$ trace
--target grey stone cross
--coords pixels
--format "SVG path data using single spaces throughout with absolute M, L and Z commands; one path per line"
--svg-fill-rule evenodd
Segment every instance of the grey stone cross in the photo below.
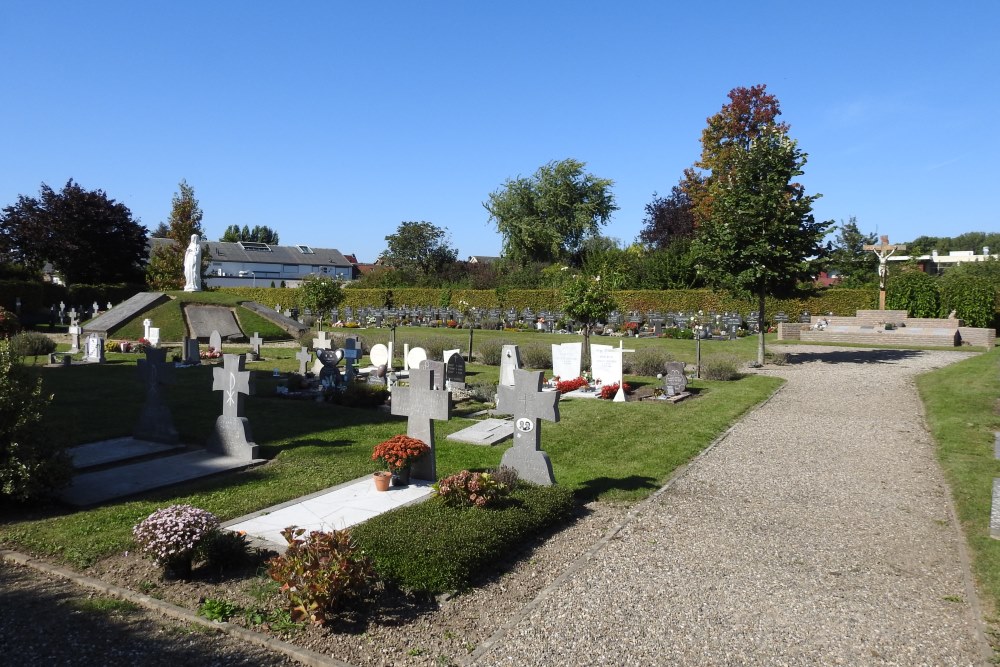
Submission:
M 223 417 L 243 417 L 244 395 L 248 395 L 252 390 L 250 378 L 250 372 L 245 370 L 245 355 L 235 355 L 225 354 L 224 359 L 224 366 L 213 368 L 213 391 L 223 391 Z
M 249 340 L 252 352 L 256 355 L 260 356 L 260 348 L 263 342 L 262 338 L 259 336 L 258 332 L 254 332 L 253 336 Z
M 540 447 L 540 419 L 558 423 L 560 418 L 558 408 L 559 393 L 542 391 L 543 372 L 513 369 L 514 386 L 499 385 L 497 401 L 513 412 L 515 429 L 513 446 L 503 455 L 501 464 L 514 468 L 522 478 L 540 485 L 551 485 L 555 482 L 549 457 Z
M 420 440 L 427 444 L 431 449 L 428 455 L 414 463 L 411 469 L 411 476 L 417 479 L 437 481 L 434 445 L 434 420 L 448 420 L 450 416 L 450 392 L 433 388 L 432 370 L 426 369 L 410 369 L 409 387 L 394 386 L 391 401 L 391 414 L 408 416 L 407 435 Z
M 309 352 L 307 347 L 302 346 L 300 351 L 294 357 L 300 362 L 299 369 L 299 374 L 303 376 L 306 372 L 306 367 L 312 355 Z
M 326 350 L 332 349 L 332 340 L 327 338 L 327 332 L 319 330 L 317 338 L 313 338 L 312 343 L 313 350 L 325 349 Z
M 74 307 L 67 313 L 70 318 L 70 322 L 71 326 L 79 326 L 79 315 Z

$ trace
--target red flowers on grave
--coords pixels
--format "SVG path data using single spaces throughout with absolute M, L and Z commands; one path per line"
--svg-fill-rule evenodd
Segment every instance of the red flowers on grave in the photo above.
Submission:
M 557 382 L 556 387 L 557 391 L 561 394 L 564 394 L 589 386 L 586 380 L 582 377 L 578 377 L 576 378 Z
M 372 456 L 372 460 L 380 460 L 389 470 L 396 471 L 402 470 L 430 452 L 430 447 L 421 440 L 401 434 L 393 437 L 375 446 Z
M 617 383 L 607 385 L 603 385 L 600 390 L 599 398 L 607 400 L 613 399 L 617 393 L 620 385 Z M 625 394 L 629 394 L 633 393 L 632 387 L 625 382 L 622 387 Z

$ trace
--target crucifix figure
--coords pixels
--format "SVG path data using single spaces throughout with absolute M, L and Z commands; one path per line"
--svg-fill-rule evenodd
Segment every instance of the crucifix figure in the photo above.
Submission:
M 878 270 L 880 295 L 879 300 L 879 310 L 885 310 L 886 290 L 888 272 L 887 259 L 898 250 L 905 250 L 907 245 L 894 245 L 890 244 L 887 235 L 881 235 L 879 245 L 864 245 L 863 250 L 874 252 L 879 259 L 879 266 Z
M 257 445 L 253 442 L 248 420 L 243 416 L 244 396 L 253 393 L 253 384 L 250 372 L 245 370 L 245 355 L 237 355 L 225 354 L 224 359 L 224 366 L 213 368 L 213 383 L 212 390 L 223 392 L 223 411 L 216 421 L 214 432 L 209 441 L 210 448 L 227 455 L 245 459 L 257 459 Z
M 515 422 L 514 445 L 503 454 L 501 464 L 514 468 L 522 479 L 541 485 L 553 485 L 555 481 L 549 456 L 540 447 L 540 419 L 558 423 L 560 418 L 558 407 L 559 394 L 555 392 L 542 392 L 543 372 L 514 369 L 514 386 L 499 384 L 497 400 L 503 402 L 507 409 L 512 410 Z
M 146 391 L 146 398 L 133 434 L 138 439 L 172 444 L 179 442 L 179 436 L 169 411 L 163 400 L 160 385 L 174 383 L 173 364 L 166 363 L 166 349 L 146 348 L 146 358 L 137 361 L 137 368 L 140 379 Z
M 450 416 L 450 391 L 434 389 L 433 371 L 429 369 L 410 369 L 409 387 L 394 386 L 391 399 L 391 414 L 408 416 L 407 435 L 422 441 L 430 447 L 430 452 L 412 465 L 411 476 L 417 479 L 437 481 L 434 444 L 434 420 L 448 420 Z

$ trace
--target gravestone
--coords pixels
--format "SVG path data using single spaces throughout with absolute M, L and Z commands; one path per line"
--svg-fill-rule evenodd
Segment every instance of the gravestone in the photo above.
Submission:
M 209 340 L 209 346 L 212 350 L 217 351 L 222 351 L 222 340 L 221 335 L 218 330 L 213 330 L 210 335 Z
M 86 341 L 84 361 L 88 363 L 105 363 L 104 339 L 98 333 L 90 333 Z
M 144 332 L 142 337 L 147 340 L 149 340 L 150 332 L 150 328 L 153 322 L 149 318 L 145 318 L 142 322 L 143 326 L 143 330 Z
M 382 364 L 378 366 L 368 374 L 368 384 L 380 386 L 384 387 L 387 386 L 387 380 L 388 368 L 386 364 Z
M 355 364 L 356 366 L 363 356 L 363 345 L 358 337 L 348 337 L 345 342 L 345 346 L 343 354 L 343 358 L 345 361 L 345 382 L 349 384 L 353 381 L 356 374 Z
M 457 432 L 447 435 L 445 439 L 483 446 L 492 446 L 511 438 L 514 433 L 514 422 L 507 419 L 491 418 L 476 422 L 472 425 Z
M 136 439 L 173 444 L 179 442 L 179 435 L 169 410 L 163 399 L 160 386 L 174 383 L 174 365 L 166 362 L 166 350 L 146 348 L 146 358 L 137 360 L 137 371 L 146 393 L 145 401 L 141 409 L 140 415 L 133 432 Z
M 552 355 L 553 375 L 564 381 L 577 378 L 581 376 L 582 342 L 571 342 L 560 344 L 552 344 Z
M 200 356 L 199 343 L 197 339 L 184 337 L 182 348 L 182 364 L 187 365 L 200 365 Z
M 421 362 L 427 359 L 426 349 L 419 347 L 415 347 L 409 349 L 406 353 L 407 366 L 410 368 L 418 368 Z
M 295 357 L 299 362 L 299 375 L 305 375 L 306 371 L 306 366 L 312 356 L 309 352 L 307 347 L 302 346 L 300 352 L 296 353 Z
M 434 420 L 448 420 L 450 416 L 450 399 L 449 392 L 433 388 L 432 372 L 428 369 L 410 368 L 409 387 L 395 386 L 392 393 L 391 404 L 391 414 L 407 416 L 407 435 L 422 441 L 430 447 L 431 451 L 411 466 L 411 476 L 417 479 L 437 481 L 434 442 Z
M 461 349 L 454 349 L 450 350 L 443 350 L 443 361 L 447 364 L 451 356 L 455 354 L 461 354 Z
M 253 336 L 249 339 L 250 345 L 250 350 L 256 357 L 260 357 L 260 352 L 263 341 L 258 332 L 254 332 Z
M 96 317 L 99 312 L 99 306 L 98 304 L 95 300 L 92 304 L 91 312 L 93 317 L 91 318 Z M 19 308 L 19 303 L 18 306 Z
M 786 313 L 782 312 L 777 312 L 773 317 L 774 323 L 789 323 L 789 317 Z
M 799 323 L 803 323 L 807 324 L 811 322 L 811 315 L 809 311 L 803 311 L 800 315 L 799 319 Z
M 332 340 L 327 338 L 327 332 L 323 331 L 319 331 L 317 337 L 312 339 L 312 346 L 314 350 L 328 350 L 332 349 Z
M 318 377 L 321 385 L 328 387 L 340 387 L 342 384 L 342 378 L 338 367 L 337 366 L 344 357 L 344 349 L 339 349 L 335 351 L 331 350 L 320 349 L 315 351 L 318 367 L 314 366 L 313 370 L 314 374 Z
M 540 485 L 552 485 L 555 481 L 550 460 L 546 452 L 541 450 L 540 424 L 542 419 L 554 422 L 559 422 L 558 392 L 542 392 L 543 372 L 515 369 L 514 374 L 514 386 L 499 385 L 498 390 L 498 401 L 503 393 L 503 403 L 511 406 L 515 426 L 513 446 L 504 453 L 500 464 L 516 469 L 521 478 Z
M 216 420 L 214 430 L 208 441 L 209 449 L 222 454 L 245 460 L 253 460 L 258 458 L 258 446 L 254 443 L 249 423 L 244 414 L 244 396 L 252 393 L 253 387 L 251 373 L 245 370 L 245 355 L 225 354 L 224 365 L 213 369 L 213 391 L 222 391 L 222 413 Z
M 517 345 L 508 345 L 502 346 L 499 386 L 503 386 L 514 387 L 515 370 L 520 369 L 522 365 L 519 354 L 519 349 Z M 496 411 L 503 414 L 511 414 L 512 408 L 504 403 L 503 395 L 498 391 L 496 399 Z
M 596 344 L 591 344 L 591 371 L 595 384 L 599 381 L 601 385 L 621 384 L 623 372 L 622 359 L 622 349 L 608 345 Z
M 372 346 L 369 355 L 370 361 L 372 365 L 378 367 L 378 366 L 387 365 L 389 361 L 389 354 L 388 347 L 385 345 L 380 343 Z
M 435 390 L 439 390 L 446 389 L 446 364 L 442 362 L 426 359 L 420 362 L 418 368 L 432 371 L 432 385 Z
M 79 324 L 75 310 L 71 310 L 69 314 L 71 318 L 71 323 L 68 330 L 71 338 L 71 347 L 69 352 L 73 354 L 80 352 L 80 335 L 82 330 Z
M 686 391 L 687 383 L 687 378 L 685 374 L 685 363 L 680 361 L 672 361 L 666 363 L 667 371 L 663 379 L 664 389 L 668 396 L 674 396 Z
M 466 363 L 464 357 L 460 354 L 452 354 L 447 358 L 445 375 L 446 380 L 451 388 L 465 389 L 466 385 Z
M 150 327 L 149 331 L 148 340 L 151 346 L 155 348 L 158 347 L 160 340 L 160 328 L 156 327 Z

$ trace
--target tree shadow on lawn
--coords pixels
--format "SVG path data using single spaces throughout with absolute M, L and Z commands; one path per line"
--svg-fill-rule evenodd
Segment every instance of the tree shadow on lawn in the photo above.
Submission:
M 813 362 L 830 363 L 850 363 L 861 364 L 884 363 L 894 363 L 919 356 L 924 353 L 919 350 L 877 349 L 846 349 L 837 351 L 819 352 L 789 352 L 787 361 L 788 365 L 795 365 Z
M 597 477 L 587 481 L 575 491 L 575 497 L 583 503 L 595 501 L 603 494 L 614 490 L 629 492 L 644 490 L 655 490 L 661 487 L 657 479 L 652 477 L 633 475 L 619 478 L 605 477 Z

